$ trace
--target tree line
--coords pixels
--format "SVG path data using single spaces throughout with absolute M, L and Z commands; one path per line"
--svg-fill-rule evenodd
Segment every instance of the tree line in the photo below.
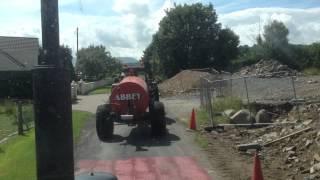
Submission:
M 212 4 L 205 5 L 199 3 L 188 5 L 175 5 L 173 8 L 166 10 L 166 15 L 159 24 L 159 29 L 153 36 L 152 41 L 145 50 L 142 58 L 146 65 L 152 69 L 153 73 L 163 78 L 168 78 L 185 69 L 204 68 L 210 67 L 219 70 L 231 71 L 236 71 L 241 67 L 253 64 L 262 59 L 268 60 L 274 59 L 293 68 L 300 70 L 311 68 L 320 68 L 320 43 L 314 43 L 310 45 L 290 44 L 288 39 L 289 31 L 285 24 L 276 20 L 264 26 L 264 33 L 257 36 L 254 46 L 243 45 L 239 46 L 239 37 L 230 28 L 222 28 L 222 24 L 218 22 L 218 17 Z
M 245 45 L 240 45 L 239 36 L 233 32 L 230 28 L 224 27 L 218 20 L 218 16 L 212 4 L 205 5 L 201 3 L 192 4 L 174 5 L 174 7 L 166 10 L 166 14 L 160 22 L 158 31 L 153 36 L 151 42 L 145 50 L 141 59 L 144 63 L 146 68 L 151 70 L 155 76 L 161 79 L 168 78 L 185 69 L 213 68 L 219 70 L 234 72 L 238 70 L 242 67 L 256 63 L 262 59 L 267 60 L 273 59 L 287 65 L 292 68 L 302 71 L 307 69 L 307 72 L 316 73 L 320 74 L 320 41 L 309 45 L 293 44 L 289 42 L 288 37 L 290 32 L 284 23 L 275 20 L 264 26 L 264 34 L 257 35 L 255 44 L 251 46 Z M 75 72 L 83 74 L 81 78 L 88 78 L 94 80 L 115 76 L 120 74 L 122 67 L 120 61 L 113 57 L 110 52 L 102 45 L 96 46 L 93 45 L 79 50 L 75 70 L 72 64 L 72 52 L 70 48 L 66 46 L 61 46 L 60 51 L 60 58 L 64 59 L 72 74 L 73 79 L 75 79 Z
M 100 80 L 107 77 L 111 77 L 120 74 L 122 66 L 119 60 L 111 56 L 110 51 L 106 50 L 105 46 L 101 45 L 96 46 L 90 45 L 89 47 L 83 48 L 78 51 L 76 65 L 75 63 L 75 67 L 72 62 L 73 60 L 72 49 L 65 45 L 61 45 L 59 49 L 59 59 L 63 61 L 65 67 L 70 73 L 71 80 L 75 80 L 77 81 L 81 79 L 88 80 Z M 44 57 L 44 52 L 42 48 L 40 48 L 39 52 L 39 61 L 41 62 Z

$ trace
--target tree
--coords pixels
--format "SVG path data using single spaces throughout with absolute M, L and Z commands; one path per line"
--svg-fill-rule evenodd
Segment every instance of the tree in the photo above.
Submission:
M 264 27 L 264 44 L 270 47 L 274 48 L 278 48 L 284 46 L 288 46 L 289 42 L 288 41 L 289 30 L 287 28 L 282 22 L 275 20 L 268 24 Z
M 83 48 L 79 50 L 78 55 L 78 60 L 76 63 L 76 68 L 77 72 L 81 72 L 84 76 L 90 77 L 96 80 L 102 79 L 103 78 L 107 75 L 111 75 L 115 73 L 119 73 L 121 70 L 121 65 L 119 61 L 112 57 L 110 52 L 106 51 L 105 47 L 101 45 L 99 46 L 94 46 L 92 45 L 87 48 Z
M 67 46 L 62 45 L 61 47 L 60 45 L 59 54 L 59 58 L 62 59 L 65 64 L 65 66 L 70 72 L 70 74 L 71 80 L 75 80 L 76 78 L 74 67 L 72 62 L 73 56 L 72 57 L 72 52 L 71 48 L 70 48 Z
M 264 40 L 262 41 L 262 45 L 264 49 L 264 57 L 268 59 L 275 59 L 279 61 L 292 67 L 297 67 L 296 63 L 292 61 L 292 52 L 289 46 L 288 35 L 289 35 L 289 31 L 287 27 L 282 22 L 275 20 L 265 26 L 264 27 L 264 35 L 263 33 Z
M 70 47 L 63 45 L 61 45 L 59 49 L 59 60 L 62 60 L 64 63 L 64 67 L 70 72 L 70 76 L 71 80 L 75 80 L 76 76 L 75 77 L 75 72 L 74 67 L 72 61 L 73 57 L 72 55 L 72 51 Z M 44 52 L 42 48 L 40 48 L 39 51 L 39 57 L 41 63 L 44 56 Z
M 183 69 L 196 68 L 213 67 L 219 69 L 226 69 L 229 64 L 231 59 L 237 57 L 238 52 L 237 47 L 239 43 L 239 37 L 233 33 L 230 29 L 222 29 L 221 24 L 217 22 L 217 15 L 212 4 L 204 5 L 200 3 L 190 5 L 175 5 L 175 7 L 166 11 L 166 16 L 161 20 L 158 32 L 153 36 L 153 40 L 150 46 L 146 50 L 144 56 L 145 60 L 150 61 L 152 60 L 149 58 L 158 58 L 161 65 L 161 71 L 167 76 L 171 76 Z

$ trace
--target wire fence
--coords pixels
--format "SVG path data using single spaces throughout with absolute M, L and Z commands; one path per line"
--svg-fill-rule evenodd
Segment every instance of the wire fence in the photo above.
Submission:
M 320 86 L 317 81 L 311 82 L 310 78 L 293 76 L 279 77 L 270 77 L 270 75 L 258 76 L 234 77 L 236 76 L 222 77 L 218 77 L 215 75 L 211 75 L 206 77 L 202 77 L 200 81 L 200 101 L 201 107 L 207 111 L 210 117 L 212 126 L 214 123 L 215 114 L 220 113 L 217 109 L 222 110 L 214 106 L 219 99 L 229 97 L 240 99 L 247 108 L 249 109 L 250 113 L 254 113 L 255 109 L 250 109 L 250 105 L 255 103 L 274 104 L 284 103 L 287 102 L 299 106 L 299 103 L 305 102 L 305 100 L 310 99 L 315 100 L 320 98 Z
M 3 100 L 4 99 L 0 100 L 0 144 L 4 142 L 7 138 L 17 134 L 22 134 L 26 131 L 33 127 L 34 121 L 34 111 L 33 106 L 31 101 L 27 100 L 23 101 L 19 100 L 12 100 L 9 99 Z

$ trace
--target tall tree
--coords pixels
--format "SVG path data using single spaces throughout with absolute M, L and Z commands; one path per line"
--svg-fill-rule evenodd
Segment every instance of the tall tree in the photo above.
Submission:
M 239 38 L 229 29 L 222 29 L 221 24 L 217 22 L 217 15 L 212 4 L 204 5 L 200 3 L 189 5 L 177 5 L 173 8 L 166 11 L 166 16 L 161 20 L 159 30 L 155 35 L 151 44 L 145 52 L 145 56 L 146 60 L 151 57 L 158 57 L 161 62 L 162 69 L 165 75 L 171 76 L 183 69 L 194 68 L 213 67 L 219 69 L 226 69 L 231 59 L 235 58 L 238 53 L 237 47 L 239 43 Z
M 119 61 L 112 57 L 110 52 L 106 50 L 105 46 L 99 45 L 101 46 L 94 46 L 92 45 L 87 48 L 83 48 L 79 50 L 78 55 L 78 60 L 76 63 L 76 68 L 77 72 L 82 72 L 83 75 L 87 76 L 92 77 L 95 79 L 101 79 L 105 77 L 107 75 L 111 75 L 114 73 L 119 73 L 121 69 L 121 66 Z
M 275 48 L 283 46 L 287 46 L 289 44 L 288 39 L 289 31 L 286 26 L 282 22 L 275 20 L 268 24 L 264 27 L 264 43 L 270 47 L 275 47 Z
M 279 21 L 275 20 L 265 26 L 264 27 L 264 33 L 263 35 L 264 39 L 262 43 L 262 45 L 264 48 L 264 57 L 270 59 L 275 59 L 285 64 L 287 64 L 292 67 L 298 66 L 296 64 L 296 63 L 291 61 L 291 57 L 292 53 L 290 48 L 288 39 L 289 31 L 285 24 Z
M 62 58 L 65 64 L 65 66 L 70 72 L 71 80 L 75 80 L 76 78 L 75 71 L 72 61 L 73 60 L 72 51 L 70 47 L 63 45 L 61 45 L 59 51 L 59 56 L 61 60 Z

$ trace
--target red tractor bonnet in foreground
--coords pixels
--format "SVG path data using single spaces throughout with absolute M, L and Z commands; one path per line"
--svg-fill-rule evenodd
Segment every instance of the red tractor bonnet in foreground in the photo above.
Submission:
M 166 126 L 165 111 L 163 103 L 159 101 L 159 93 L 157 85 L 148 73 L 145 73 L 145 77 L 138 77 L 136 72 L 145 70 L 142 66 L 137 67 L 125 68 L 126 76 L 118 83 L 112 85 L 112 91 L 108 103 L 98 106 L 96 114 L 96 122 L 97 134 L 100 140 L 112 139 L 114 127 L 114 122 L 122 123 L 130 125 L 150 124 L 152 134 L 158 136 L 166 134 Z

